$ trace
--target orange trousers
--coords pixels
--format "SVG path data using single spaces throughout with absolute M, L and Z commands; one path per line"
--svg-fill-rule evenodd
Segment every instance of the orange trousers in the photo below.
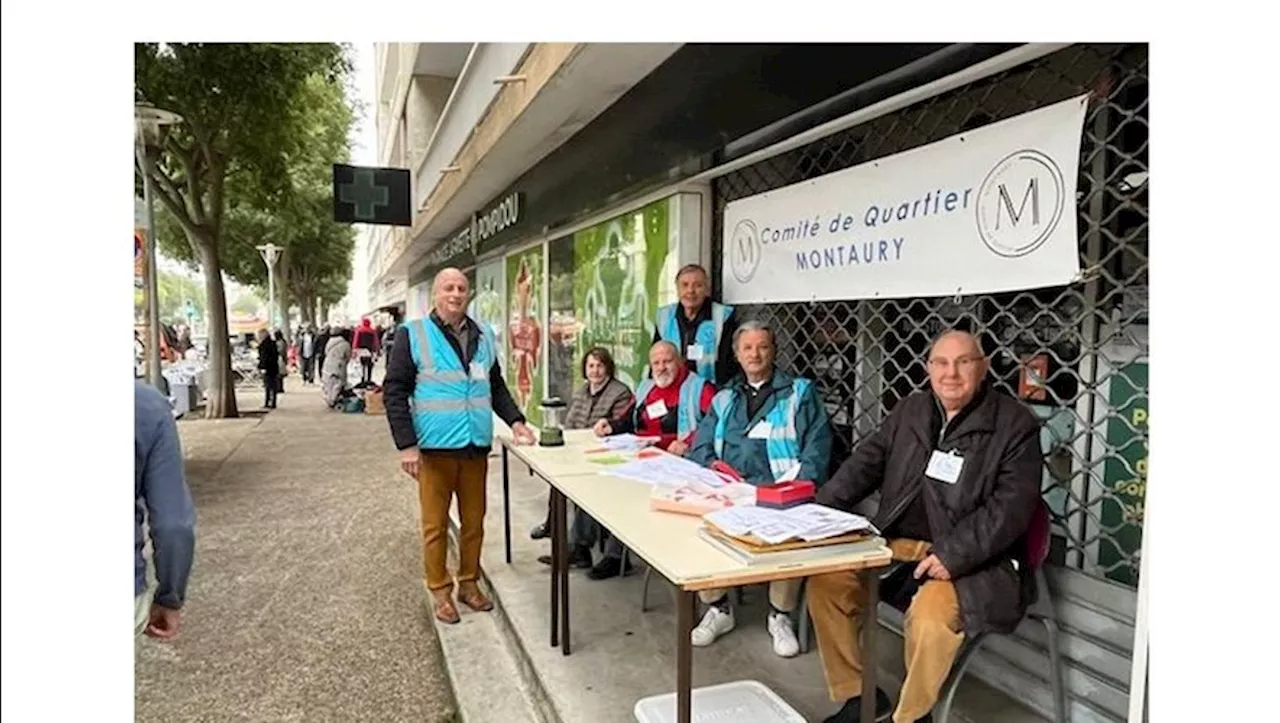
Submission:
M 952 582 L 931 579 L 922 584 L 910 603 L 904 622 L 904 654 L 906 674 L 893 718 L 894 723 L 912 723 L 926 715 L 933 708 L 964 638 L 957 595 Z M 857 572 L 839 572 L 811 577 L 808 581 L 808 603 L 818 644 L 819 652 L 831 700 L 840 702 L 862 694 L 862 665 L 859 633 L 861 608 L 865 598 Z M 916 562 L 927 556 L 931 544 L 915 540 L 895 539 L 888 542 L 895 560 Z
M 423 551 L 424 576 L 429 590 L 435 595 L 452 595 L 454 584 L 447 567 L 449 510 L 453 497 L 457 496 L 460 519 L 458 585 L 474 586 L 480 575 L 480 561 L 484 532 L 483 528 L 486 504 L 487 457 L 465 457 L 424 453 L 421 458 L 418 477 Z

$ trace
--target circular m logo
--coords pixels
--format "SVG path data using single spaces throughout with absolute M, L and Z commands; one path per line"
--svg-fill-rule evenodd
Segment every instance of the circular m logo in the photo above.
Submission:
M 729 256 L 730 268 L 735 279 L 740 283 L 748 283 L 753 277 L 760 263 L 762 254 L 759 235 L 756 225 L 750 220 L 742 220 L 735 225 L 728 246 L 726 250 Z
M 1009 258 L 1025 256 L 1035 251 L 1048 240 L 1061 220 L 1067 203 L 1063 173 L 1054 160 L 1042 152 L 1034 150 L 1021 150 L 1007 156 L 996 164 L 980 186 L 976 203 L 976 218 L 979 234 L 986 246 L 997 255 Z

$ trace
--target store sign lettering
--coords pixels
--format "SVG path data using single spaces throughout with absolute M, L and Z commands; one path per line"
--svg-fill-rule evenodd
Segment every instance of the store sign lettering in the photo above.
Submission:
M 428 266 L 440 266 L 459 256 L 475 255 L 477 245 L 493 237 L 518 223 L 522 217 L 522 193 L 514 193 L 482 212 L 472 214 L 470 223 L 460 231 L 432 250 L 424 258 Z

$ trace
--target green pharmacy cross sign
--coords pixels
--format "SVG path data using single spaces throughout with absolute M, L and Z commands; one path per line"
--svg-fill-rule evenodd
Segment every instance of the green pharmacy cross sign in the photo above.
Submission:
M 341 223 L 360 223 L 403 226 L 412 226 L 409 190 L 410 185 L 409 171 L 403 169 L 358 167 L 354 166 L 335 164 L 333 168 L 333 190 L 334 220 Z

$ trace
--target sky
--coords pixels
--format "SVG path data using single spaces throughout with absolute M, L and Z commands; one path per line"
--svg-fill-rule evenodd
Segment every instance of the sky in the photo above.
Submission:
M 353 43 L 354 83 L 357 99 L 365 105 L 364 117 L 359 117 L 352 138 L 352 157 L 354 165 L 376 165 L 376 102 L 375 57 L 373 44 L 366 42 Z
M 357 42 L 353 44 L 353 83 L 356 99 L 364 106 L 363 114 L 358 116 L 351 138 L 351 148 L 352 164 L 359 166 L 377 166 L 376 129 L 376 74 L 374 44 L 369 42 Z M 365 252 L 370 226 L 358 225 L 356 248 L 353 258 L 353 271 L 347 294 L 354 314 L 362 312 L 367 302 L 367 266 Z

